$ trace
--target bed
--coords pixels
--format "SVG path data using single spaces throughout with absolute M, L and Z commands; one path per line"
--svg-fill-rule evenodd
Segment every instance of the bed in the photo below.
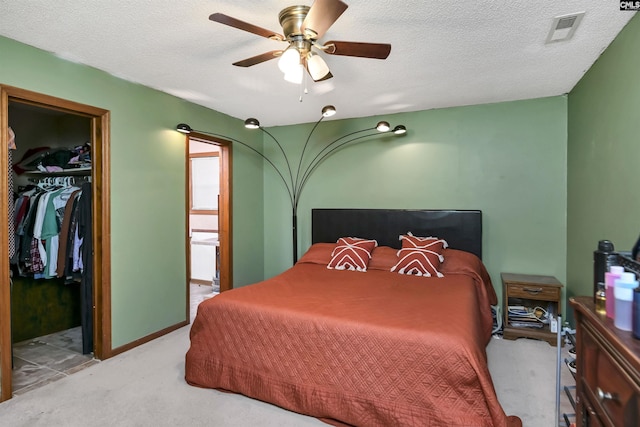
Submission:
M 339 209 L 314 209 L 312 213 L 312 245 L 293 267 L 270 279 L 223 293 L 200 304 L 190 332 L 191 345 L 186 355 L 185 379 L 191 385 L 235 392 L 337 425 L 374 426 L 521 426 L 519 418 L 506 416 L 497 399 L 488 368 L 485 348 L 491 336 L 492 320 L 490 305 L 498 303 L 491 281 L 481 261 L 482 223 L 480 211 Z M 443 277 L 424 277 L 392 271 L 411 231 L 414 236 L 436 236 L 449 244 L 440 250 L 444 260 L 436 269 Z M 328 268 L 336 259 L 338 239 L 346 236 L 377 240 L 378 245 L 371 250 L 366 272 Z

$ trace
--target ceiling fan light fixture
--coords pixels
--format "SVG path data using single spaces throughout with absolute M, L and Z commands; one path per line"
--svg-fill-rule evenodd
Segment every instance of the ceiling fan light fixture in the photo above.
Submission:
M 390 126 L 388 122 L 384 121 L 379 121 L 376 127 L 376 129 L 380 132 L 387 132 L 390 130 Z
M 278 63 L 279 69 L 284 73 L 289 75 L 285 79 L 299 83 L 300 78 L 297 71 L 291 71 L 301 64 L 304 68 L 303 77 L 305 84 L 303 93 L 307 93 L 306 88 L 306 71 L 317 82 L 324 81 L 333 77 L 324 60 L 325 54 L 364 58 L 385 59 L 390 55 L 391 45 L 386 43 L 371 43 L 329 40 L 323 43 L 318 42 L 348 7 L 342 0 L 315 0 L 311 6 L 298 5 L 287 7 L 280 12 L 278 17 L 282 30 L 282 34 L 257 26 L 222 13 L 214 13 L 209 16 L 209 20 L 272 40 L 289 43 L 284 49 L 265 52 L 233 63 L 236 67 L 250 67 L 280 57 Z M 310 55 L 313 46 L 318 50 Z
M 398 125 L 394 127 L 393 132 L 394 134 L 398 135 L 405 134 L 407 131 L 406 127 L 403 125 Z
M 188 134 L 192 132 L 192 128 L 187 124 L 183 123 L 181 123 L 176 126 L 176 130 L 181 133 L 186 134 Z
M 254 118 L 247 118 L 245 121 L 245 128 L 250 129 L 258 129 L 260 126 L 260 124 L 258 120 Z
M 314 81 L 321 80 L 328 75 L 330 71 L 328 66 L 324 60 L 321 56 L 313 52 L 309 52 L 307 59 L 307 64 L 309 72 Z
M 328 105 L 322 108 L 322 116 L 326 118 L 326 117 L 330 117 L 336 114 L 336 108 L 332 105 Z
M 304 72 L 302 64 L 298 64 L 298 65 L 285 72 L 284 76 L 284 80 L 295 84 L 302 84 Z
M 298 50 L 293 46 L 291 46 L 285 50 L 278 61 L 278 66 L 281 71 L 286 74 L 290 72 L 296 68 L 300 65 L 300 54 Z

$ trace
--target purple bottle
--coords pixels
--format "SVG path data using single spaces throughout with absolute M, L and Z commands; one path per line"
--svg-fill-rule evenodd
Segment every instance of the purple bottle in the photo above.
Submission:
M 605 280 L 606 316 L 613 319 L 615 312 L 615 299 L 614 292 L 615 280 L 619 278 L 622 273 L 624 272 L 624 268 L 620 266 L 611 266 L 610 271 L 605 273 Z

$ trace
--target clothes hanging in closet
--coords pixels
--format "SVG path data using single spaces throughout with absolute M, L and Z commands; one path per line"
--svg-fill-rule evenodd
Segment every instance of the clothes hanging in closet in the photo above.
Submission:
M 79 227 L 77 201 L 82 198 L 82 190 L 76 186 L 61 186 L 54 183 L 31 187 L 18 195 L 14 208 L 14 229 L 16 236 L 17 255 L 12 258 L 11 262 L 16 265 L 20 275 L 46 279 L 56 277 L 64 277 L 68 280 L 80 281 L 83 269 L 83 261 L 81 257 L 81 249 L 83 242 L 83 232 L 77 231 Z M 63 234 L 63 225 L 67 226 Z
M 71 177 L 66 178 L 45 178 L 36 186 L 30 186 L 18 194 L 13 211 L 17 250 L 11 261 L 17 269 L 20 276 L 30 276 L 37 279 L 64 278 L 64 283 L 80 283 L 80 319 L 82 334 L 82 353 L 87 354 L 93 352 L 93 312 L 92 209 L 91 182 L 85 182 L 79 187 L 71 183 Z

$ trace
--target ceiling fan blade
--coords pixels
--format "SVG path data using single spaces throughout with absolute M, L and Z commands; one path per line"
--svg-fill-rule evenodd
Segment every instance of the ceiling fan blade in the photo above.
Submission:
M 221 13 L 214 13 L 209 16 L 210 20 L 258 35 L 267 38 L 282 41 L 285 37 L 280 34 L 263 28 L 240 20 Z
M 348 7 L 346 4 L 339 0 L 315 0 L 308 12 L 302 24 L 300 29 L 303 33 L 311 35 L 315 39 L 321 38 L 328 29 L 341 15 Z
M 272 51 L 266 52 L 265 53 L 239 61 L 233 63 L 233 65 L 243 67 L 249 67 L 275 58 L 279 56 L 283 52 L 280 50 L 276 50 Z
M 329 41 L 323 44 L 327 48 L 324 52 L 335 55 L 352 56 L 357 57 L 381 59 L 386 59 L 390 53 L 391 49 L 391 44 L 368 43 L 341 41 Z

